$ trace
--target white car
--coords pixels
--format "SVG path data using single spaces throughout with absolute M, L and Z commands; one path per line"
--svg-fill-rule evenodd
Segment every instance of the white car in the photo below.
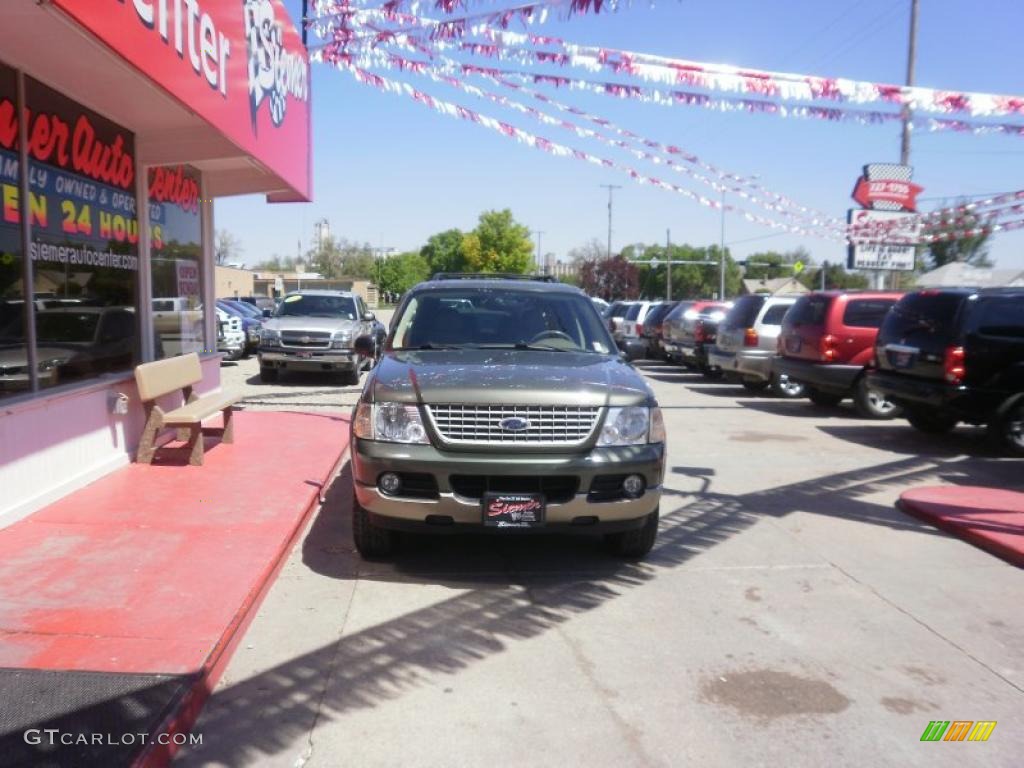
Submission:
M 228 360 L 238 360 L 244 355 L 246 343 L 246 336 L 242 326 L 241 319 L 218 308 L 216 310 L 218 323 L 221 331 L 218 335 L 218 341 L 217 346 L 218 352 L 223 352 Z

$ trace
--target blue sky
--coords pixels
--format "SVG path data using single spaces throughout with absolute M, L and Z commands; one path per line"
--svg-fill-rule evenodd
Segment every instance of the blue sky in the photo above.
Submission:
M 379 92 L 326 65 L 313 65 L 314 203 L 269 205 L 260 197 L 226 198 L 215 203 L 216 227 L 230 230 L 243 242 L 243 261 L 254 262 L 274 254 L 291 255 L 309 246 L 314 221 L 326 217 L 335 235 L 401 250 L 418 248 L 430 234 L 452 227 L 472 229 L 481 210 L 507 207 L 529 228 L 543 231 L 543 250 L 560 256 L 591 238 L 606 239 L 608 194 L 599 184 L 622 184 L 615 197 L 613 249 L 635 242 L 663 242 L 670 227 L 673 241 L 701 245 L 718 243 L 720 215 L 676 194 L 637 184 L 624 175 L 571 159 L 553 157 L 466 122 L 439 115 L 407 98 Z M 780 0 L 683 0 L 650 7 L 642 1 L 616 12 L 550 22 L 530 29 L 580 43 L 764 69 L 898 83 L 904 78 L 910 0 Z M 645 136 L 682 147 L 729 171 L 760 176 L 764 186 L 841 218 L 853 204 L 849 196 L 863 163 L 899 160 L 899 125 L 867 126 L 712 111 L 688 106 L 667 107 L 560 90 L 551 94 Z M 981 5 L 957 0 L 923 0 L 919 26 L 917 83 L 937 88 L 1015 94 L 1024 93 L 1024 57 L 1019 36 L 1024 24 L 1024 3 L 1014 0 L 989 0 Z M 926 209 L 961 196 L 1024 188 L 1024 138 L 916 132 L 910 158 Z M 805 246 L 817 260 L 843 260 L 843 247 L 831 241 L 785 234 L 728 215 L 725 241 L 739 258 L 759 250 Z M 616 158 L 607 148 L 424 80 L 418 87 L 559 142 Z M 996 236 L 990 251 L 999 266 L 1024 268 L 1024 231 Z M 710 191 L 666 169 L 631 160 L 630 165 L 697 191 Z M 300 0 L 285 0 L 294 19 L 300 17 Z

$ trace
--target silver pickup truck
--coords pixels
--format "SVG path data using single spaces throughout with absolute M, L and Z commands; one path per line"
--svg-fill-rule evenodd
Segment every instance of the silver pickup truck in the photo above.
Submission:
M 348 385 L 358 383 L 361 369 L 368 361 L 352 352 L 354 339 L 365 335 L 374 336 L 375 318 L 358 295 L 346 292 L 309 290 L 287 294 L 262 328 L 258 353 L 261 382 L 274 382 L 282 370 L 336 373 L 343 374 Z

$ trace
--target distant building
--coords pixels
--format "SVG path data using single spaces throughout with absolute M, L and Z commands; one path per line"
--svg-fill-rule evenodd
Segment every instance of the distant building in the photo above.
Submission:
M 215 265 L 215 297 L 220 298 L 230 298 L 238 296 L 253 296 L 255 272 L 241 266 L 229 265 Z
M 578 274 L 578 264 L 574 262 L 565 262 L 560 260 L 556 260 L 553 254 L 548 254 L 545 261 L 545 267 L 544 274 L 552 275 L 558 279 L 575 278 Z
M 953 262 L 919 276 L 916 281 L 916 286 L 922 288 L 961 287 L 1024 287 L 1024 269 L 1001 269 L 973 266 L 963 262 Z
M 743 294 L 768 294 L 772 295 L 781 294 L 803 294 L 808 293 L 809 289 L 794 277 L 782 277 L 767 279 L 743 279 Z

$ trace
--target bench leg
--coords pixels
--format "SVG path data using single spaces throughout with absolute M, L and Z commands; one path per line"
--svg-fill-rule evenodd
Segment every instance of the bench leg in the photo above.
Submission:
M 188 428 L 190 432 L 188 446 L 190 451 L 189 456 L 189 464 L 193 466 L 202 466 L 204 455 L 204 441 L 201 424 L 197 423 Z
M 224 443 L 230 444 L 234 442 L 233 437 L 233 428 L 234 424 L 233 417 L 234 410 L 233 406 L 228 406 L 223 412 L 223 428 L 221 440 Z
M 179 442 L 187 442 L 190 438 L 190 429 L 187 427 L 179 427 L 176 431 L 176 440 Z
M 155 408 L 148 408 L 147 419 L 140 441 L 136 456 L 137 463 L 151 464 L 155 454 L 156 440 L 160 427 L 161 420 L 159 410 Z

